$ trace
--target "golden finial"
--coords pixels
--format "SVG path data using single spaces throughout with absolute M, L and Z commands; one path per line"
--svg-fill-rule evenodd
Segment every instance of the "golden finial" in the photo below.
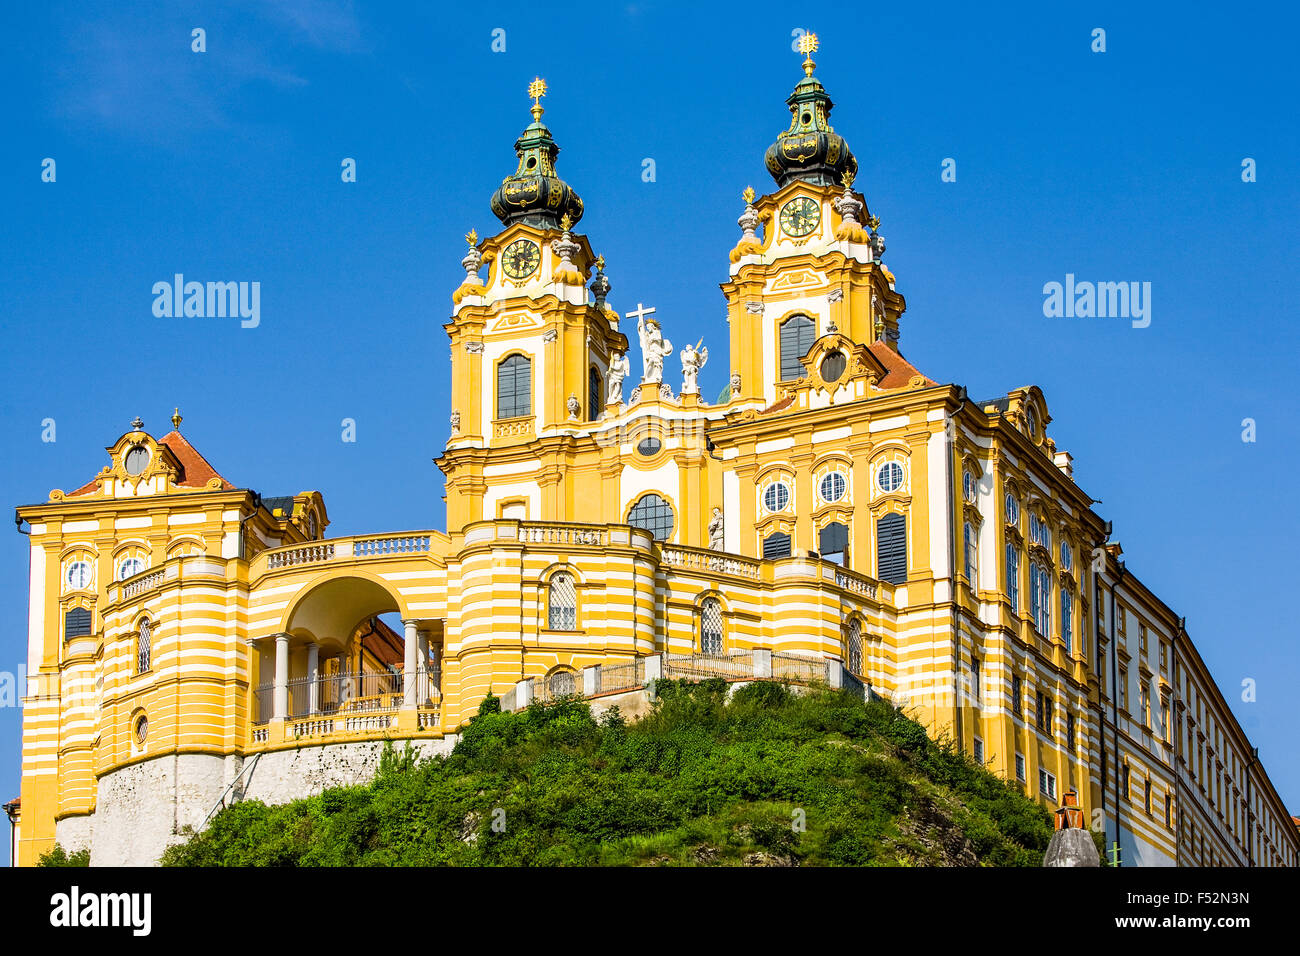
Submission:
M 570 229 L 573 223 L 571 217 L 566 213 L 562 218 L 560 223 L 562 230 L 567 233 Z
M 755 191 L 752 185 L 746 187 L 742 195 L 747 205 L 752 203 L 755 196 Z
M 175 407 L 173 416 L 171 417 L 171 421 L 175 430 L 179 431 L 180 426 L 183 418 L 179 412 L 178 407 Z
M 603 254 L 597 256 L 595 261 L 598 271 L 603 272 L 605 261 Z
M 842 180 L 843 184 L 846 189 L 851 189 L 855 178 L 854 172 L 846 171 L 842 175 Z
M 871 215 L 866 222 L 873 232 L 877 229 L 880 223 L 879 217 L 875 215 Z
M 540 99 L 546 95 L 547 89 L 546 83 L 541 77 L 537 77 L 528 85 L 528 96 L 533 99 L 533 105 L 531 109 L 535 121 L 539 121 L 541 116 L 544 111 L 540 104 Z
M 818 39 L 815 33 L 809 32 L 799 38 L 798 50 L 805 55 L 803 66 L 806 75 L 811 76 L 815 68 L 815 64 L 810 55 L 818 50 L 819 44 Z
M 472 247 L 476 246 L 478 239 L 476 230 L 471 229 L 464 237 L 468 245 Z

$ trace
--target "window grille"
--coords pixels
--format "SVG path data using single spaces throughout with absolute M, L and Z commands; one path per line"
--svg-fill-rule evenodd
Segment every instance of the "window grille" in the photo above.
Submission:
M 551 577 L 548 590 L 549 594 L 548 628 L 552 630 L 577 630 L 577 599 L 576 588 L 573 576 L 566 572 L 558 572 Z
M 672 508 L 665 499 L 656 494 L 647 494 L 640 498 L 629 512 L 628 524 L 649 531 L 656 540 L 665 541 L 672 535 L 674 524 Z
M 701 605 L 700 618 L 700 635 L 701 653 L 708 655 L 721 655 L 724 651 L 724 625 L 721 604 L 716 598 L 706 598 Z
M 144 620 L 140 624 L 137 639 L 137 674 L 143 674 L 150 670 L 151 662 L 151 648 L 152 626 L 148 620 Z

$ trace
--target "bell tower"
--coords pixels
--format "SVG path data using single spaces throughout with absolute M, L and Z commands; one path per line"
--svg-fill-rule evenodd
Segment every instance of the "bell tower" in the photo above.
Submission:
M 546 83 L 538 77 L 529 86 L 532 120 L 514 144 L 518 168 L 491 194 L 490 207 L 504 228 L 481 242 L 474 230 L 467 235 L 468 250 L 461 263 L 466 275 L 453 295 L 454 314 L 445 327 L 451 343 L 452 389 L 451 434 L 439 465 L 447 476 L 449 530 L 503 513 L 488 481 L 494 473 L 516 470 L 528 461 L 540 462 L 539 488 L 555 484 L 558 476 L 543 463 L 561 445 L 587 430 L 604 412 L 608 371 L 614 356 L 628 350 L 627 338 L 619 331 L 619 314 L 604 305 L 610 284 L 586 236 L 573 230 L 585 212 L 581 198 L 555 171 L 559 148 L 542 118 Z M 507 516 L 562 519 L 564 506 L 547 504 L 547 495 L 530 486 Z
M 765 166 L 776 182 L 775 192 L 756 198 L 752 186 L 744 191 L 745 208 L 738 221 L 743 234 L 731 253 L 730 279 L 721 286 L 727 299 L 733 374 L 733 397 L 776 403 L 807 371 L 801 360 L 820 336 L 838 333 L 861 345 L 880 344 L 898 350 L 898 319 L 906 307 L 904 298 L 894 290 L 894 278 L 881 259 L 886 247 L 863 196 L 852 188 L 858 164 L 846 141 L 829 123 L 833 102 L 816 76 L 812 54 L 819 47 L 815 34 L 807 34 L 800 40 L 804 75 L 786 102 L 791 114 L 790 125 L 766 151 Z

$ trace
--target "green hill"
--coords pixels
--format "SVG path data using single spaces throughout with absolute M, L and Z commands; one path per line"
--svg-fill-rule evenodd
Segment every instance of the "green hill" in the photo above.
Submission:
M 946 744 L 930 740 L 922 727 L 882 701 L 867 702 L 828 689 L 797 696 L 774 682 L 745 686 L 727 702 L 724 682 L 684 683 L 659 681 L 653 713 L 629 725 L 613 710 L 597 721 L 584 700 L 570 699 L 503 714 L 495 697 L 487 699 L 451 755 L 424 761 L 389 750 L 373 782 L 270 808 L 252 800 L 219 813 L 205 831 L 166 851 L 164 865 L 332 866 L 382 865 L 1040 865 L 1053 828 L 1047 811 Z

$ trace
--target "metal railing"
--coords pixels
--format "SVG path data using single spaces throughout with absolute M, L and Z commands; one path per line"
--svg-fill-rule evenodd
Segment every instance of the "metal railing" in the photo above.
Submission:
M 596 693 L 607 693 L 642 688 L 645 684 L 645 659 L 639 657 L 624 664 L 600 665 L 597 671 L 598 676 Z
M 780 680 L 785 680 L 802 683 L 826 682 L 826 659 L 807 657 L 790 653 L 772 652 L 772 678 Z
M 665 654 L 663 660 L 663 674 L 665 678 L 676 679 L 707 679 L 712 678 L 735 679 L 752 678 L 754 674 L 753 652 L 748 650 L 719 656 L 697 654 L 685 655 Z
M 420 672 L 415 675 L 413 700 L 407 704 L 403 674 L 390 672 L 355 672 L 290 679 L 287 684 L 287 712 L 285 718 L 291 720 L 318 717 L 333 717 L 345 719 L 360 715 L 395 713 L 405 706 L 436 708 L 440 703 L 439 674 L 432 672 Z M 262 684 L 254 690 L 254 726 L 267 723 L 273 717 L 275 684 Z

